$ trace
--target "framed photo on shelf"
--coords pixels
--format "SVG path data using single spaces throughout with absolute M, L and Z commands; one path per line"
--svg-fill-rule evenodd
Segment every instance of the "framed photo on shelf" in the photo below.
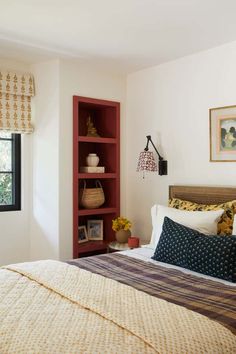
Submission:
M 215 162 L 232 162 L 236 161 L 236 106 L 227 106 L 225 107 L 213 108 L 209 110 L 210 128 L 210 161 Z
M 86 226 L 79 226 L 78 229 L 78 243 L 83 243 L 88 241 L 89 240 L 88 237 L 87 233 Z
M 103 240 L 103 220 L 88 220 L 87 224 L 88 232 L 88 239 L 91 240 Z

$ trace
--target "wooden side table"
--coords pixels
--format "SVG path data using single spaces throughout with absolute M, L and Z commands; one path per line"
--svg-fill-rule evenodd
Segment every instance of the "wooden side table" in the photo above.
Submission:
M 112 241 L 114 242 L 110 242 L 107 246 L 107 252 L 109 253 L 128 250 L 131 248 L 128 245 L 128 243 L 120 243 L 116 241 Z

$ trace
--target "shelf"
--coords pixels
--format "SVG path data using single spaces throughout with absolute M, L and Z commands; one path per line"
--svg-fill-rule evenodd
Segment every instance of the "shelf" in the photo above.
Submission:
M 118 104 L 119 106 L 119 102 L 115 101 L 106 100 L 100 99 L 96 99 L 88 97 L 80 96 L 74 96 L 74 99 L 77 105 L 78 101 L 82 107 L 88 107 L 90 110 L 92 106 L 93 107 L 98 108 L 111 107 L 117 107 Z
M 89 252 L 93 252 L 101 250 L 107 250 L 107 243 L 104 241 L 88 241 L 88 242 L 80 244 L 79 245 L 78 254 L 89 253 Z
M 114 208 L 108 207 L 106 208 L 89 209 L 82 209 L 78 210 L 78 215 L 81 216 L 92 215 L 109 214 L 117 213 L 117 208 Z
M 117 177 L 116 173 L 79 173 L 78 176 L 79 179 L 113 179 L 117 178 Z
M 78 139 L 79 142 L 94 143 L 100 143 L 115 144 L 117 143 L 117 139 L 115 138 L 96 137 L 79 136 Z
M 84 257 L 104 253 L 107 251 L 107 244 L 115 240 L 115 233 L 112 229 L 112 220 L 116 217 L 120 215 L 120 103 L 116 102 L 78 96 L 73 96 L 73 258 Z M 96 179 L 101 181 L 102 186 L 105 196 L 105 202 L 100 208 L 92 209 L 86 209 L 79 205 L 80 193 L 83 188 L 82 180 L 86 181 L 86 188 L 94 188 Z M 87 225 L 88 221 L 94 219 L 102 219 L 103 223 L 103 240 L 97 241 L 92 240 L 84 243 L 78 243 L 78 227 Z M 99 158 L 99 166 L 105 166 L 105 173 L 85 173 L 81 167 L 87 166 L 86 159 L 89 153 L 96 153 Z M 98 137 L 87 136 L 88 131 L 88 119 L 90 116 L 94 127 L 99 135 Z

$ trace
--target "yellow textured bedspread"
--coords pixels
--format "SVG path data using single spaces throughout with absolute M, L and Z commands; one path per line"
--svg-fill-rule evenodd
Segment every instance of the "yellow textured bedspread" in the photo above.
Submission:
M 64 353 L 100 353 L 105 354 L 120 353 L 161 353 L 216 354 L 236 353 L 236 337 L 228 330 L 221 325 L 201 315 L 181 307 L 156 298 L 117 282 L 63 263 L 54 261 L 39 261 L 8 266 L 0 270 L 0 353 L 26 353 L 55 354 Z

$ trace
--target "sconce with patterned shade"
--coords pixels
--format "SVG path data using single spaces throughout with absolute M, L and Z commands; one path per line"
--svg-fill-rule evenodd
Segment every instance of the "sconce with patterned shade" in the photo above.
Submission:
M 154 158 L 153 152 L 149 151 L 142 151 L 139 156 L 137 171 L 143 171 L 156 172 L 157 170 L 157 166 L 156 162 Z
M 150 135 L 146 137 L 147 139 L 147 143 L 145 149 L 140 153 L 138 162 L 137 171 L 141 171 L 143 172 L 147 171 L 152 172 L 159 172 L 159 175 L 167 175 L 167 161 L 163 159 L 163 158 L 159 153 L 152 140 Z M 152 144 L 159 158 L 158 167 L 154 158 L 153 152 L 149 151 L 149 150 L 148 146 L 150 141 Z

